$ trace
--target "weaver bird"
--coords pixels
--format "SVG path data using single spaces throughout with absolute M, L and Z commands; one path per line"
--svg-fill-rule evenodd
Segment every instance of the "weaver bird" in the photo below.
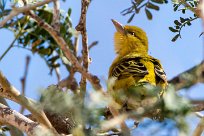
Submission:
M 114 37 L 114 45 L 117 56 L 110 67 L 109 72 L 109 91 L 117 103 L 122 106 L 126 105 L 128 109 L 136 109 L 140 107 L 149 106 L 157 101 L 159 97 L 161 97 L 163 91 L 167 86 L 167 82 L 166 75 L 159 60 L 149 55 L 148 54 L 148 39 L 145 32 L 140 28 L 135 26 L 121 25 L 118 21 L 112 20 L 113 23 L 117 31 L 115 32 Z M 156 86 L 161 88 L 159 92 L 157 91 L 155 95 L 154 91 L 157 89 L 151 89 L 151 86 Z M 154 90 L 153 92 L 149 90 Z

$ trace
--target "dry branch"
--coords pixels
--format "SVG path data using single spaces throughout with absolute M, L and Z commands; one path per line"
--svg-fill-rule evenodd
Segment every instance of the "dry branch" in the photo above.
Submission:
M 201 63 L 186 71 L 180 74 L 169 81 L 167 82 L 173 85 L 176 91 L 179 91 L 177 90 L 188 88 L 198 83 L 204 83 L 204 61 L 201 62 Z
M 90 82 L 95 89 L 99 91 L 103 91 L 103 89 L 100 83 L 100 81 L 98 77 L 94 75 L 93 75 L 85 70 L 80 64 L 77 59 L 73 54 L 68 47 L 67 43 L 65 41 L 60 35 L 60 34 L 53 29 L 53 27 L 52 27 L 47 23 L 39 17 L 33 13 L 31 11 L 29 14 L 38 24 L 40 26 L 48 32 L 54 39 L 64 53 L 67 59 L 70 60 L 70 61 L 75 69 L 79 72 L 90 81 Z
M 34 10 L 36 8 L 40 6 L 42 6 L 51 2 L 53 0 L 45 0 L 43 1 L 37 2 L 36 4 L 28 5 L 22 7 L 16 8 L 18 7 L 13 7 L 12 11 L 11 12 L 5 19 L 0 22 L 0 27 L 2 27 L 10 20 L 14 17 L 20 14 L 21 13 L 22 13 L 26 12 L 30 10 Z
M 33 100 L 25 97 L 26 96 L 21 95 L 20 93 L 15 87 L 10 84 L 8 80 L 4 77 L 2 73 L 0 71 L 0 96 L 11 100 L 18 103 L 19 104 L 23 106 L 29 110 L 38 121 L 44 125 L 49 128 L 53 128 L 42 109 L 42 107 Z
M 22 91 L 22 95 L 25 96 L 26 82 L 28 73 L 28 69 L 30 62 L 30 56 L 27 56 L 26 59 L 26 64 L 24 74 L 22 78 L 21 77 Z M 22 114 L 23 113 L 25 108 L 22 106 L 21 105 L 20 113 Z
M 54 29 L 58 32 L 60 31 L 60 4 L 59 0 L 53 0 L 54 7 L 53 14 L 52 25 Z
M 27 118 L 21 114 L 17 112 L 2 104 L 0 104 L 0 122 L 2 123 L 11 125 L 28 134 L 29 135 L 36 136 L 40 133 L 49 134 L 54 136 L 55 135 L 51 133 L 51 131 L 35 122 L 34 122 L 31 120 Z
M 199 123 L 194 131 L 192 136 L 201 136 L 202 133 L 204 129 L 204 118 L 201 118 L 201 119 Z
M 81 14 L 79 23 L 76 27 L 76 30 L 81 32 L 82 36 L 82 54 L 83 66 L 86 72 L 88 72 L 89 62 L 89 57 L 88 46 L 88 42 L 86 26 L 86 15 L 87 11 L 90 1 L 91 0 L 82 0 L 81 3 Z M 81 96 L 83 100 L 86 92 L 86 77 L 83 75 L 82 75 L 80 83 L 81 92 Z

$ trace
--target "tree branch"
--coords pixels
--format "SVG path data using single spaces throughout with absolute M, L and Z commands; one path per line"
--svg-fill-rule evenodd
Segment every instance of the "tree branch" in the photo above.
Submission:
M 83 66 L 86 72 L 88 72 L 89 60 L 88 43 L 87 33 L 86 26 L 86 15 L 87 11 L 90 1 L 91 0 L 82 0 L 81 3 L 81 14 L 79 23 L 76 27 L 76 30 L 81 32 L 82 36 L 82 54 Z M 83 100 L 86 92 L 86 77 L 83 75 L 82 75 L 80 83 L 81 92 L 80 95 L 81 93 L 81 97 Z
M 199 123 L 194 131 L 192 136 L 201 136 L 202 133 L 204 129 L 204 118 L 201 118 L 201 119 Z
M 103 91 L 103 89 L 101 85 L 100 86 L 100 81 L 98 77 L 94 75 L 93 75 L 85 70 L 80 64 L 77 59 L 72 53 L 68 47 L 67 43 L 65 41 L 60 35 L 60 34 L 53 29 L 54 28 L 50 26 L 50 25 L 33 13 L 30 12 L 29 14 L 38 24 L 40 26 L 48 32 L 54 39 L 64 53 L 66 57 L 67 58 L 69 59 L 73 66 L 74 67 L 75 67 L 77 71 L 81 73 L 82 75 L 88 79 L 94 88 L 98 91 Z
M 60 4 L 59 0 L 53 0 L 54 8 L 53 12 L 53 16 L 52 25 L 54 29 L 58 32 L 60 31 Z
M 5 78 L 1 72 L 0 73 L 0 96 L 4 97 L 18 103 L 28 109 L 38 121 L 44 125 L 49 128 L 53 128 L 51 124 L 47 118 L 40 105 L 41 104 L 39 104 L 33 100 L 25 97 L 26 96 L 21 95 L 19 91 L 9 83 L 9 81 Z
M 201 62 L 201 63 L 178 75 L 172 79 L 168 81 L 168 83 L 173 84 L 174 87 L 176 91 L 180 90 L 181 89 L 188 88 L 198 83 L 204 83 L 204 61 Z
M 22 78 L 21 77 L 22 91 L 22 95 L 25 96 L 25 95 L 26 81 L 28 73 L 28 69 L 30 62 L 30 56 L 27 56 L 26 59 L 26 64 L 24 74 Z M 20 113 L 22 114 L 24 112 L 25 108 L 22 106 L 21 105 Z
M 37 136 L 39 132 L 40 133 L 49 134 L 54 135 L 51 132 L 51 131 L 35 122 L 34 122 L 31 120 L 27 118 L 21 114 L 17 112 L 2 104 L 0 104 L 0 122 L 3 123 L 11 125 L 28 134 L 28 135 Z
M 51 2 L 52 1 L 54 0 L 45 0 L 43 1 L 37 2 L 36 4 L 28 5 L 18 8 L 17 7 L 13 7 L 12 11 L 11 12 L 5 19 L 0 22 L 0 27 L 2 27 L 10 20 L 14 17 L 21 13 L 22 13 L 26 12 L 30 10 L 34 10 L 36 8 L 40 6 L 42 6 Z

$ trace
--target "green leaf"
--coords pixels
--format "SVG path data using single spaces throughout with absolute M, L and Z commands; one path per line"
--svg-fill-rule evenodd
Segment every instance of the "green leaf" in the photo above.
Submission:
M 135 15 L 135 14 L 134 12 L 128 20 L 127 23 L 130 23 L 134 17 Z
M 146 8 L 145 7 L 145 12 L 148 19 L 151 20 L 152 20 L 152 13 Z
M 162 0 L 150 0 L 153 2 L 158 4 L 162 4 L 166 1 Z
M 169 27 L 169 30 L 173 32 L 177 32 L 180 31 L 173 28 L 173 27 Z
M 183 23 L 187 20 L 181 17 L 180 18 L 180 22 Z
M 174 11 L 178 11 L 177 10 L 179 6 L 175 4 L 173 4 L 177 6 L 174 7 Z
M 190 20 L 189 22 L 188 20 L 187 25 L 190 26 L 191 24 Z
M 194 7 L 194 4 L 191 2 L 188 3 L 192 6 L 190 7 Z
M 182 8 L 182 12 L 184 15 L 186 10 L 184 8 L 183 10 Z
M 135 0 L 136 5 L 139 6 L 143 1 L 144 0 Z M 134 2 L 133 1 L 133 3 L 134 3 Z
M 159 10 L 159 6 L 153 4 L 149 2 L 148 2 L 146 6 L 147 7 L 151 9 L 157 10 L 158 11 Z
M 69 8 L 67 13 L 68 13 L 69 16 L 71 16 L 72 9 L 70 8 Z
M 182 25 L 181 24 L 178 20 L 175 20 L 174 23 L 178 26 Z
M 174 42 L 177 40 L 180 35 L 178 34 L 174 36 L 171 41 Z

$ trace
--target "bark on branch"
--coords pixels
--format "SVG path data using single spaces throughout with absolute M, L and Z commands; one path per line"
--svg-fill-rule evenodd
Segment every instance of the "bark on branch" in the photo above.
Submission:
M 174 86 L 174 87 L 177 92 L 178 90 L 188 88 L 198 83 L 204 83 L 204 61 L 201 62 L 201 63 L 180 74 L 167 82 L 171 84 Z
M 39 123 L 34 122 L 31 120 L 27 118 L 21 114 L 17 112 L 2 104 L 0 104 L 0 122 L 2 123 L 11 125 L 26 133 L 27 135 L 38 136 L 40 136 L 37 134 L 43 134 L 41 133 L 52 135 L 50 136 L 54 136 L 54 135 L 50 130 L 43 126 L 39 125 Z
M 49 128 L 53 128 L 51 124 L 47 118 L 44 112 L 43 111 L 42 107 L 33 100 L 25 97 L 26 96 L 21 95 L 19 91 L 13 86 L 9 83 L 9 81 L 5 78 L 1 72 L 0 73 L 0 96 L 11 100 L 18 103 L 19 104 L 23 106 L 29 110 L 38 121 L 44 125 Z

